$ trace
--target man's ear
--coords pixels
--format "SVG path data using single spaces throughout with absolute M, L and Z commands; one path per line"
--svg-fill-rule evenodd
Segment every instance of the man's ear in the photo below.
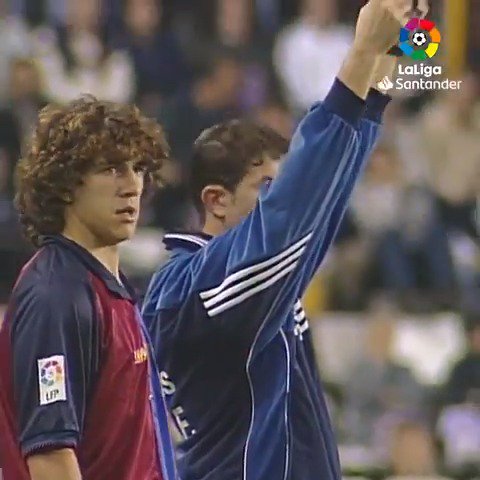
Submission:
M 221 185 L 208 185 L 202 190 L 201 199 L 204 205 L 206 212 L 219 219 L 224 219 L 226 215 L 226 211 L 231 201 L 232 194 Z

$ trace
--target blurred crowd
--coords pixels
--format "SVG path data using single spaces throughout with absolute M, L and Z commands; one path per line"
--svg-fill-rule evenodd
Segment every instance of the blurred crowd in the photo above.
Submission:
M 461 90 L 437 93 L 425 92 L 397 95 L 387 113 L 383 135 L 355 193 L 332 250 L 309 293 L 312 305 L 322 309 L 365 312 L 371 323 L 365 356 L 340 391 L 342 418 L 337 427 L 345 443 L 383 446 L 391 476 L 439 476 L 439 451 L 450 470 L 461 476 L 480 458 L 480 251 L 480 97 L 479 78 L 473 62 L 465 73 Z M 353 38 L 353 23 L 362 0 L 0 0 L 0 303 L 6 302 L 15 277 L 31 251 L 21 237 L 13 205 L 14 169 L 40 108 L 49 102 L 65 102 L 85 93 L 117 102 L 134 102 L 147 114 L 158 119 L 165 128 L 172 148 L 172 161 L 164 167 L 165 186 L 144 208 L 137 240 L 125 252 L 125 263 L 142 284 L 161 257 L 161 232 L 170 229 L 195 228 L 197 221 L 188 193 L 188 170 L 192 142 L 204 128 L 234 116 L 247 116 L 270 126 L 289 138 L 300 118 L 314 101 L 323 99 Z M 406 367 L 390 361 L 388 345 L 393 326 L 368 308 L 379 293 L 403 311 L 420 314 L 451 310 L 461 312 L 465 319 L 467 354 L 454 368 L 442 392 L 427 392 Z M 432 17 L 441 23 L 443 2 L 433 2 Z M 381 437 L 393 424 L 390 443 Z M 436 440 L 443 439 L 441 450 Z
M 316 338 L 328 335 L 333 346 L 327 349 L 317 348 L 320 353 L 319 367 L 326 382 L 330 408 L 340 442 L 340 455 L 345 475 L 354 477 L 361 476 L 374 479 L 397 478 L 437 478 L 480 479 L 480 322 L 477 315 L 465 315 L 460 322 L 453 318 L 434 318 L 416 317 L 413 321 L 406 319 L 404 313 L 386 299 L 376 299 L 350 329 L 337 317 L 325 319 L 329 328 L 312 327 Z M 345 348 L 346 343 L 352 346 L 348 355 L 342 355 L 335 361 L 344 363 L 337 375 L 325 365 L 326 356 L 335 357 L 332 350 Z M 433 376 L 422 374 L 422 369 L 428 370 L 436 360 L 442 365 Z M 319 347 L 326 339 L 318 342 Z

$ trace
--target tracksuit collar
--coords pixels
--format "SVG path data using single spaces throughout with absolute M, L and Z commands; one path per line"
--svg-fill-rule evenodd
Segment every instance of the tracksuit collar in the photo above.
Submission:
M 169 232 L 164 236 L 163 241 L 168 251 L 179 248 L 186 249 L 193 251 L 197 251 L 207 245 L 209 241 L 213 238 L 211 235 L 201 232 Z

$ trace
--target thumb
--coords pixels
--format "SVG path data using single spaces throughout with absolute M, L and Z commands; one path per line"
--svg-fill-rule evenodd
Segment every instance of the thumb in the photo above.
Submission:
M 428 14 L 429 8 L 428 0 L 418 0 L 417 7 L 417 16 L 423 19 Z
M 413 4 L 412 0 L 384 0 L 384 8 L 400 23 L 399 28 L 404 25 L 409 21 L 412 16 L 413 10 Z

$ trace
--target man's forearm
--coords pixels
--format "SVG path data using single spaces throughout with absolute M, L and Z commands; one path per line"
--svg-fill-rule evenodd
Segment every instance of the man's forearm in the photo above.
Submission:
M 359 49 L 354 46 L 347 55 L 347 56 L 337 77 L 352 91 L 360 98 L 365 99 L 371 86 L 374 74 L 377 68 L 379 56 L 368 51 Z
M 62 449 L 60 450 L 33 455 L 26 460 L 30 471 L 31 480 L 81 480 L 81 474 L 77 459 L 73 450 L 69 449 Z

